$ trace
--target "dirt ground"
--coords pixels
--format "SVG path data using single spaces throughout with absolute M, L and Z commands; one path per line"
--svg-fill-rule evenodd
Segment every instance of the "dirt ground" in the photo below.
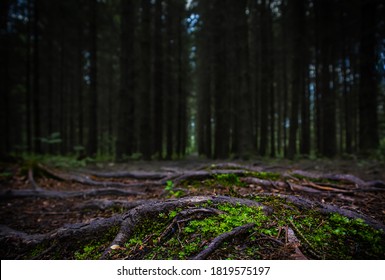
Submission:
M 86 222 L 99 217 L 106 217 L 111 215 L 111 209 L 100 211 L 79 211 L 79 205 L 95 198 L 79 197 L 63 199 L 59 198 L 35 198 L 18 198 L 0 201 L 0 223 L 16 229 L 25 231 L 29 233 L 44 233 L 68 223 L 75 223 Z M 385 180 L 385 164 L 376 162 L 364 162 L 358 163 L 351 161 L 311 161 L 306 160 L 292 163 L 284 161 L 267 163 L 261 161 L 249 162 L 232 162 L 234 163 L 252 167 L 258 170 L 278 173 L 282 174 L 289 171 L 300 170 L 323 174 L 329 173 L 338 174 L 352 174 L 366 181 L 375 180 Z M 325 193 L 310 194 L 302 191 L 301 195 L 312 199 L 337 205 L 343 208 L 352 209 L 366 214 L 385 223 L 385 192 L 362 192 L 352 196 L 340 194 L 332 195 Z M 103 163 L 82 168 L 81 172 L 86 174 L 93 171 L 115 172 L 126 171 L 167 172 L 171 173 L 199 169 L 207 166 L 224 163 L 219 161 L 186 161 L 144 162 L 138 161 L 125 164 Z M 43 177 L 36 179 L 37 184 L 49 190 L 70 191 L 79 191 L 95 188 L 77 182 L 63 181 Z M 18 165 L 3 166 L 3 173 L 6 169 L 15 175 L 1 182 L 1 190 L 10 189 L 30 189 L 30 183 L 27 176 L 23 174 Z M 127 201 L 164 198 L 163 187 L 148 189 L 145 194 L 134 197 L 117 198 Z M 129 184 L 138 182 L 143 180 L 127 179 L 113 179 L 113 180 Z M 96 199 L 116 199 L 116 196 L 100 196 Z M 203 195 L 211 192 L 209 190 L 196 190 Z M 265 192 L 264 188 L 250 190 L 254 192 Z M 245 188 L 240 191 L 245 195 L 251 188 Z M 226 190 L 220 190 L 221 194 L 226 194 Z M 290 190 L 291 194 L 296 193 Z
M 63 197 L 31 195 L 15 196 L 10 191 L 19 191 L 40 188 L 46 191 L 57 191 L 61 193 L 91 191 L 101 187 L 82 182 L 73 177 L 66 179 L 40 174 L 31 174 L 18 163 L 1 165 L 0 173 L 4 174 L 0 179 L 0 224 L 28 234 L 47 233 L 69 224 L 88 223 L 99 218 L 107 218 L 117 213 L 126 211 L 126 205 L 130 203 L 139 205 L 141 201 L 167 199 L 166 183 L 168 178 L 175 178 L 172 174 L 183 174 L 194 171 L 206 170 L 210 168 L 230 170 L 236 170 L 241 167 L 254 172 L 266 172 L 280 174 L 284 180 L 296 180 L 287 187 L 281 187 L 280 180 L 274 182 L 270 180 L 272 186 L 247 182 L 241 186 L 235 186 L 231 189 L 218 186 L 213 188 L 190 186 L 184 194 L 189 196 L 198 195 L 231 195 L 230 191 L 235 192 L 240 196 L 263 193 L 277 193 L 300 196 L 315 201 L 338 206 L 340 208 L 364 214 L 385 225 L 385 186 L 381 183 L 385 182 L 385 164 L 371 161 L 363 162 L 340 160 L 305 160 L 293 162 L 283 161 L 266 162 L 262 161 L 234 162 L 226 162 L 191 159 L 180 161 L 145 162 L 139 161 L 121 164 L 111 163 L 103 163 L 95 164 L 79 169 L 60 170 L 61 174 L 73 174 L 91 179 L 95 182 L 107 182 L 106 189 L 113 182 L 129 185 L 139 185 L 134 188 L 141 191 L 137 194 L 123 195 L 111 193 L 93 195 L 88 194 Z M 354 183 L 342 181 L 342 191 L 334 191 L 336 186 L 330 183 L 322 185 L 323 188 L 331 188 L 332 191 L 315 191 L 312 185 L 307 180 L 291 176 L 298 171 L 315 177 L 327 174 L 352 175 L 360 179 L 364 182 L 373 182 L 375 187 L 369 191 L 356 191 L 352 192 L 344 191 Z M 113 174 L 123 172 L 132 172 L 143 176 L 118 177 L 98 176 L 92 174 L 101 173 Z M 109 201 L 113 201 L 117 206 L 112 208 L 102 206 Z M 159 178 L 154 179 L 147 175 L 162 174 Z M 119 202 L 123 206 L 119 210 Z M 187 185 L 177 186 L 182 188 Z

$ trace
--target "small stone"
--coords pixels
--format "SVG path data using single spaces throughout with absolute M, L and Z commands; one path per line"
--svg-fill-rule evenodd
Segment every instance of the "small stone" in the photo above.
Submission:
M 113 244 L 110 248 L 113 250 L 120 249 L 121 247 L 120 246 L 115 244 L 114 246 Z

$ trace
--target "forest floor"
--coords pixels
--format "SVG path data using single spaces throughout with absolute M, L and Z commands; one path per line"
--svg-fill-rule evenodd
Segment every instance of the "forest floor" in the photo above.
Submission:
M 37 163 L 27 164 L 21 162 L 0 164 L 0 259 L 385 259 L 385 164 L 371 161 L 361 162 L 338 160 L 305 160 L 293 162 L 283 161 L 266 162 L 262 161 L 232 162 L 189 159 L 190 160 L 151 162 L 135 161 L 123 164 L 107 163 L 94 164 L 81 168 L 58 168 Z

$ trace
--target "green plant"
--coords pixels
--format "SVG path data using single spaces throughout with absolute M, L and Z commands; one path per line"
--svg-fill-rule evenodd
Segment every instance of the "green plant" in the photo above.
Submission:
M 167 182 L 166 180 L 166 185 L 164 189 L 168 194 L 169 197 L 176 197 L 176 198 L 181 196 L 182 194 L 183 196 L 183 191 L 179 190 L 175 190 L 175 187 L 173 181 L 169 180 Z
M 13 177 L 13 173 L 5 171 L 6 172 L 1 172 L 0 175 L 0 180 L 5 180 L 9 179 Z
M 167 180 L 169 181 L 166 181 L 166 185 L 165 190 L 168 191 L 172 191 L 174 188 L 174 184 L 171 180 Z
M 41 137 L 40 140 L 42 143 L 51 144 L 58 144 L 62 143 L 61 135 L 60 132 L 54 132 L 49 135 L 50 136 L 45 137 Z

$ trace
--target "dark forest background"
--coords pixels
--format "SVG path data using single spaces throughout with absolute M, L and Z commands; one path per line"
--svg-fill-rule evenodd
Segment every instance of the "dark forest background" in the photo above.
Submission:
M 0 0 L 0 93 L 0 154 L 54 154 L 86 156 L 107 156 L 121 161 L 132 158 L 151 159 L 170 159 L 181 158 L 188 154 L 197 154 L 211 158 L 246 158 L 261 156 L 295 158 L 299 156 L 326 157 L 357 155 L 371 156 L 385 153 L 385 3 L 379 0 L 195 0 L 187 2 L 182 0 L 71 0 L 63 1 L 41 0 Z

